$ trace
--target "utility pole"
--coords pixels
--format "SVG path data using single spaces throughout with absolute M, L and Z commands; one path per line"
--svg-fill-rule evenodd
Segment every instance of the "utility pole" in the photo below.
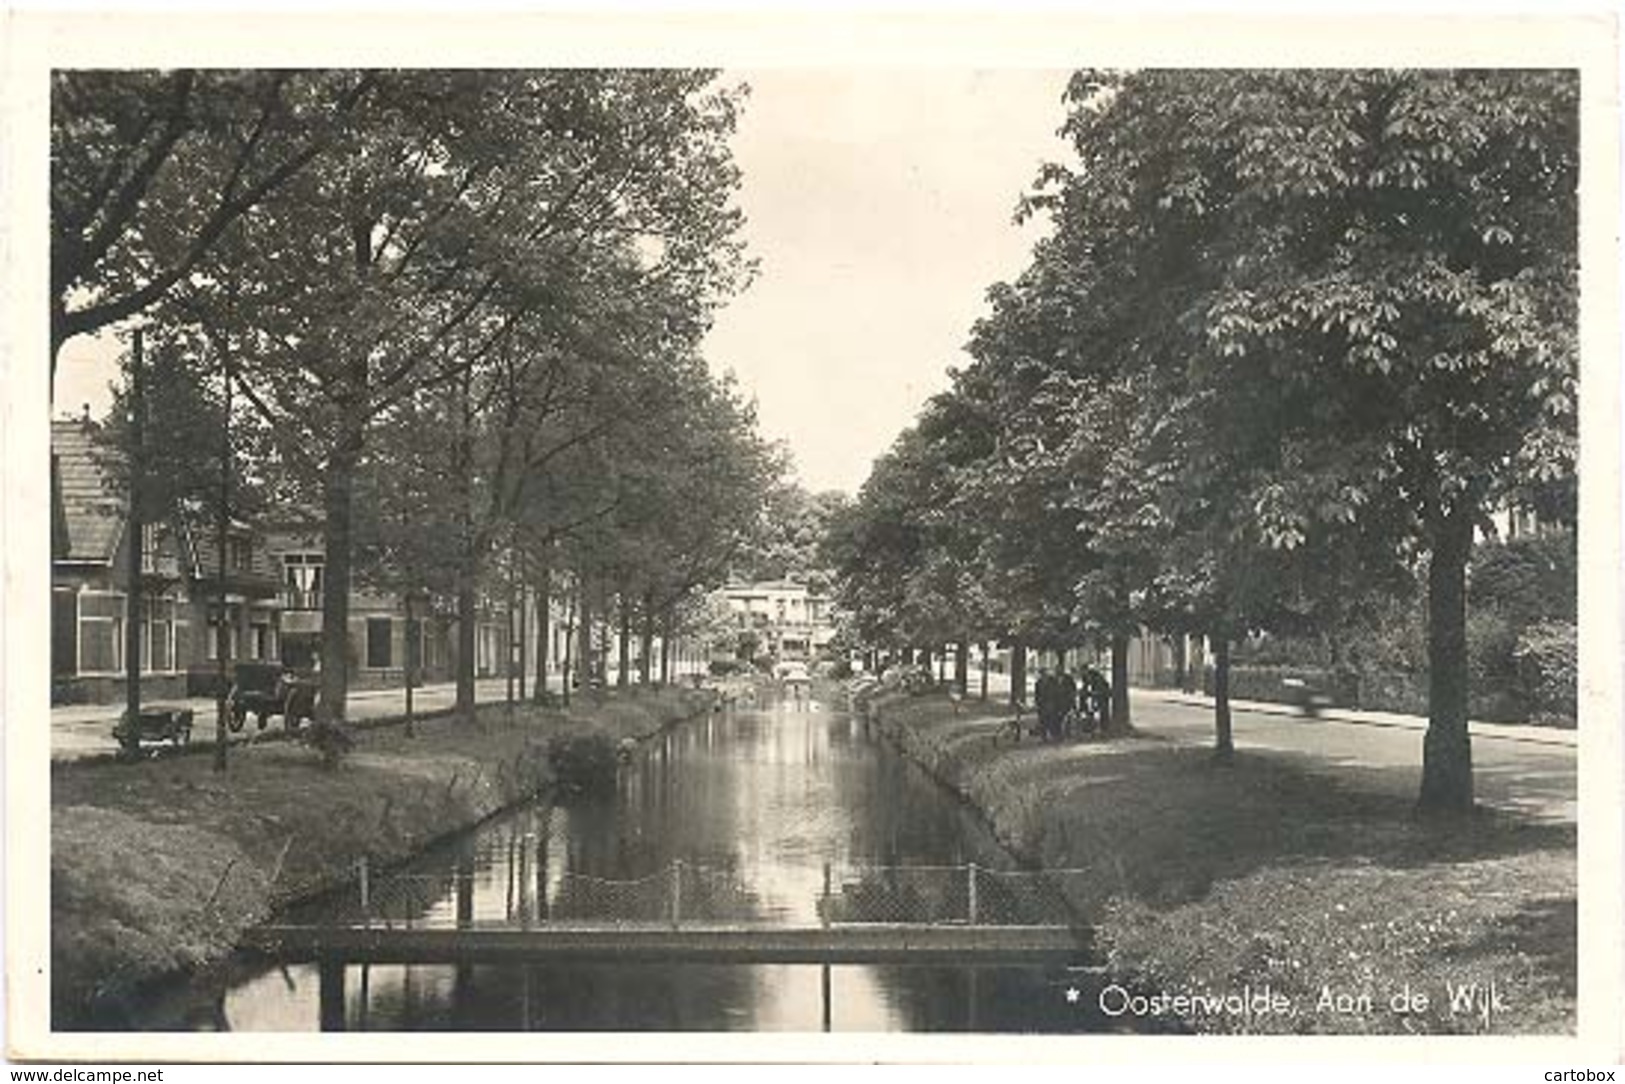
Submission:
M 131 758 L 139 757 L 140 744 L 141 602 L 144 531 L 142 500 L 144 485 L 143 428 L 145 404 L 143 383 L 142 328 L 133 330 L 131 346 L 128 467 L 129 485 L 126 537 L 127 574 L 125 627 L 126 723 L 121 736 L 121 755 Z
M 230 517 L 232 447 L 230 433 L 230 418 L 232 406 L 232 376 L 229 344 L 223 340 L 216 344 L 221 353 L 224 412 L 222 418 L 220 457 L 220 489 L 216 520 L 217 548 L 217 597 L 218 615 L 216 625 L 217 666 L 216 739 L 212 768 L 217 772 L 227 771 L 227 761 L 231 640 L 228 634 L 227 566 Z

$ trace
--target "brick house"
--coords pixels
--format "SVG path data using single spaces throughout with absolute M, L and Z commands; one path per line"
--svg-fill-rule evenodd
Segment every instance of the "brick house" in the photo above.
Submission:
M 408 664 L 416 666 L 419 684 L 452 680 L 455 674 L 456 619 L 425 600 L 416 602 L 409 621 L 403 599 L 394 593 L 352 585 L 348 623 L 350 682 L 351 688 L 373 688 L 403 685 Z M 326 559 L 320 529 L 288 523 L 269 529 L 269 550 L 280 573 L 283 657 L 291 667 L 308 668 L 319 653 L 323 623 L 322 597 Z M 506 637 L 499 621 L 483 614 L 476 631 L 476 677 L 496 674 Z
M 276 577 L 262 536 L 243 523 L 233 523 L 227 537 L 224 623 L 220 613 L 221 574 L 213 526 L 179 514 L 167 521 L 145 525 L 141 540 L 142 696 L 158 699 L 210 694 L 214 688 L 220 639 L 224 634 L 233 659 L 273 660 L 279 657 L 279 606 Z M 52 632 L 53 700 L 71 702 L 111 702 L 123 695 L 128 590 L 128 534 L 125 502 L 110 490 L 97 441 L 99 426 L 85 418 L 51 422 Z
M 109 453 L 97 444 L 100 426 L 86 418 L 52 421 L 52 651 L 53 701 L 111 703 L 123 696 L 127 566 L 125 500 L 110 489 L 104 463 Z M 220 562 L 212 517 L 178 514 L 172 521 L 147 525 L 143 530 L 142 697 L 164 699 L 214 695 L 218 677 Z M 224 583 L 226 606 L 224 629 L 232 660 L 280 661 L 299 669 L 309 668 L 319 650 L 324 549 L 319 528 L 285 523 L 267 529 L 234 521 L 228 532 Z M 358 585 L 351 589 L 349 631 L 352 689 L 403 685 L 408 660 L 417 662 L 420 683 L 450 680 L 455 675 L 456 618 L 426 601 L 418 603 L 410 623 L 400 596 Z M 483 604 L 476 629 L 476 677 L 503 675 L 510 640 L 500 608 Z

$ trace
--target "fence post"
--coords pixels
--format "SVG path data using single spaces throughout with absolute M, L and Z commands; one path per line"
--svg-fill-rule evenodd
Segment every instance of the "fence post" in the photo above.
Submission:
M 823 890 L 820 909 L 822 927 L 828 928 L 831 924 L 831 902 L 832 888 L 831 865 L 827 860 L 823 865 Z
M 978 891 L 977 864 L 973 862 L 968 864 L 968 920 L 971 925 L 975 925 L 978 920 Z
M 529 928 L 531 917 L 529 882 L 530 850 L 529 845 L 530 835 L 527 833 L 520 842 L 518 857 L 518 888 L 517 892 L 520 923 L 522 928 Z
M 508 840 L 508 848 L 506 868 L 506 887 L 505 908 L 507 920 L 511 922 L 514 916 L 515 860 L 515 841 L 511 834 Z
M 682 863 L 681 859 L 674 859 L 671 868 L 672 876 L 670 900 L 670 917 L 672 926 L 676 928 L 680 925 L 681 905 L 681 899 Z
M 358 862 L 358 875 L 360 904 L 364 925 L 371 926 L 370 899 L 370 888 L 369 865 L 367 855 L 362 855 Z

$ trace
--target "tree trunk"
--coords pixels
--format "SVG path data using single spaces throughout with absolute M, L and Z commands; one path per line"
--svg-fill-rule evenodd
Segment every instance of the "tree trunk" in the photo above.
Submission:
M 527 699 L 528 658 L 529 602 L 529 583 L 521 577 L 518 589 L 518 647 L 516 668 L 517 672 L 517 696 L 520 701 Z
M 654 633 L 653 614 L 653 593 L 647 590 L 643 593 L 640 638 L 640 684 L 646 686 L 650 684 Z
M 1117 633 L 1111 639 L 1111 703 L 1109 713 L 1109 733 L 1119 735 L 1129 733 L 1132 729 L 1132 724 L 1129 693 L 1128 662 L 1129 636 Z
M 954 684 L 962 698 L 968 694 L 969 642 L 962 637 L 956 644 L 954 664 Z
M 473 467 L 472 402 L 469 376 L 465 371 L 457 388 L 454 408 L 457 412 L 458 424 L 453 450 L 453 481 L 457 500 L 456 518 L 458 534 L 456 581 L 458 624 L 458 650 L 455 704 L 457 717 L 464 722 L 473 722 L 475 715 L 475 686 L 477 627 L 477 562 L 473 501 Z
M 1014 639 L 1011 644 L 1010 687 L 1009 695 L 1011 705 L 1026 703 L 1026 646 L 1020 639 Z
M 232 379 L 229 354 L 222 351 L 223 394 L 225 423 L 222 430 L 220 491 L 216 520 L 218 566 L 222 573 L 217 581 L 217 603 L 221 617 L 221 634 L 218 639 L 217 662 L 216 738 L 212 767 L 215 772 L 225 772 L 228 766 L 229 686 L 230 679 L 229 655 L 224 636 L 224 619 L 227 609 L 226 579 L 223 573 L 227 558 L 227 537 L 230 520 L 230 492 L 232 457 L 230 426 L 232 395 Z
M 1181 691 L 1187 691 L 1189 687 L 1188 672 L 1188 637 L 1184 634 L 1178 634 L 1173 639 L 1172 644 L 1174 653 L 1175 679 L 1176 688 Z
M 515 701 L 516 687 L 513 653 L 515 634 L 515 585 L 514 555 L 511 547 L 506 553 L 507 563 L 505 582 L 506 587 L 504 639 L 502 657 L 504 664 L 502 668 L 505 679 L 505 712 L 511 717 Z
M 1466 568 L 1471 551 L 1472 529 L 1470 512 L 1465 506 L 1450 513 L 1435 530 L 1429 570 L 1428 599 L 1429 720 L 1423 747 L 1423 769 L 1418 808 L 1428 812 L 1464 812 L 1473 806 L 1472 754 L 1468 722 L 1468 662 L 1466 632 Z
M 140 656 L 142 613 L 142 553 L 144 533 L 142 491 L 144 487 L 143 425 L 144 403 L 141 331 L 137 329 L 133 335 L 131 350 L 131 393 L 128 460 L 129 494 L 125 532 L 126 552 L 125 671 L 126 714 L 125 727 L 121 740 L 121 755 L 135 759 L 140 753 Z
M 671 644 L 672 619 L 669 613 L 665 616 L 661 635 L 659 683 L 663 686 L 670 684 Z
M 592 619 L 589 586 L 583 577 L 579 589 L 578 650 L 578 677 L 580 686 L 584 689 L 590 686 L 593 676 L 592 649 Z
M 477 624 L 477 600 L 473 570 L 466 564 L 472 556 L 464 554 L 462 567 L 457 571 L 457 605 L 458 639 L 455 706 L 458 718 L 465 723 L 474 721 Z
M 545 699 L 547 691 L 547 671 L 548 655 L 551 644 L 550 615 L 551 567 L 544 563 L 538 574 L 536 586 L 537 625 L 536 644 L 536 669 L 533 695 L 536 702 L 540 703 Z
M 988 701 L 988 676 L 989 672 L 988 661 L 988 643 L 984 639 L 980 645 L 980 700 L 984 702 Z
M 626 594 L 624 590 L 617 593 L 618 615 L 618 640 L 617 649 L 618 661 L 617 688 L 626 689 L 630 683 L 630 611 Z
M 321 673 L 317 716 L 322 723 L 339 724 L 346 718 L 349 665 L 349 609 L 351 574 L 353 481 L 362 446 L 363 436 L 359 415 L 350 411 L 340 422 L 342 429 L 324 479 L 324 526 L 325 542 L 322 593 Z
M 1234 752 L 1230 700 L 1230 654 L 1231 642 L 1229 629 L 1221 626 L 1213 628 L 1212 637 L 1214 653 L 1214 680 L 1215 756 L 1228 761 L 1233 758 Z
M 412 592 L 409 588 L 404 595 L 404 603 L 406 624 L 405 631 L 405 733 L 408 738 L 415 736 L 414 688 L 416 681 L 416 672 L 421 657 L 421 630 L 415 627 L 416 623 Z
M 576 617 L 577 605 L 576 596 L 572 595 L 566 607 L 565 621 L 562 639 L 564 650 L 560 668 L 561 676 L 561 704 L 567 708 L 571 704 L 572 658 L 572 646 L 575 640 L 573 623 Z
M 594 612 L 601 615 L 602 634 L 603 642 L 599 650 L 595 652 L 593 663 L 593 672 L 600 688 L 607 688 L 609 684 L 608 676 L 609 654 L 608 638 L 610 634 L 609 616 L 610 612 L 609 595 L 607 591 L 600 591 L 595 600 Z

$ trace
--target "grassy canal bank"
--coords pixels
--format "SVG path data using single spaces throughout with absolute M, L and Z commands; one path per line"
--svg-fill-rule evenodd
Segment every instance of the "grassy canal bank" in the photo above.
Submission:
M 402 860 L 440 837 L 462 830 L 547 787 L 552 780 L 545 744 L 553 735 L 597 730 L 617 739 L 644 737 L 711 707 L 711 693 L 670 690 L 579 696 L 568 711 L 485 704 L 471 726 L 447 716 L 419 722 L 411 738 L 401 726 L 356 728 L 354 749 L 335 769 L 324 768 L 315 752 L 294 741 L 234 745 L 228 772 L 216 775 L 208 755 L 169 757 L 130 765 L 105 762 L 53 765 L 51 800 L 51 947 L 54 1027 L 69 1027 L 90 1017 L 118 1019 L 121 1004 L 156 980 L 199 967 L 230 954 L 241 933 L 286 903 L 336 887 L 350 879 L 361 856 L 380 866 Z
M 903 751 L 981 810 L 1010 849 L 1043 867 L 1089 871 L 1060 881 L 1080 913 L 1095 925 L 1112 972 L 1149 995 L 1225 997 L 1265 991 L 1285 997 L 1291 1013 L 1241 1014 L 1211 1002 L 1162 1005 L 1199 1032 L 1444 1034 L 1448 1033 L 1554 1034 L 1574 1031 L 1576 990 L 1576 827 L 1538 824 L 1491 812 L 1454 824 L 1413 819 L 1409 804 L 1366 792 L 1329 774 L 1310 774 L 1268 754 L 1243 752 L 1229 766 L 1215 763 L 1206 749 L 1145 736 L 1061 746 L 993 740 L 1003 716 L 999 706 L 967 703 L 959 714 L 945 697 L 886 693 L 866 703 L 868 712 Z

